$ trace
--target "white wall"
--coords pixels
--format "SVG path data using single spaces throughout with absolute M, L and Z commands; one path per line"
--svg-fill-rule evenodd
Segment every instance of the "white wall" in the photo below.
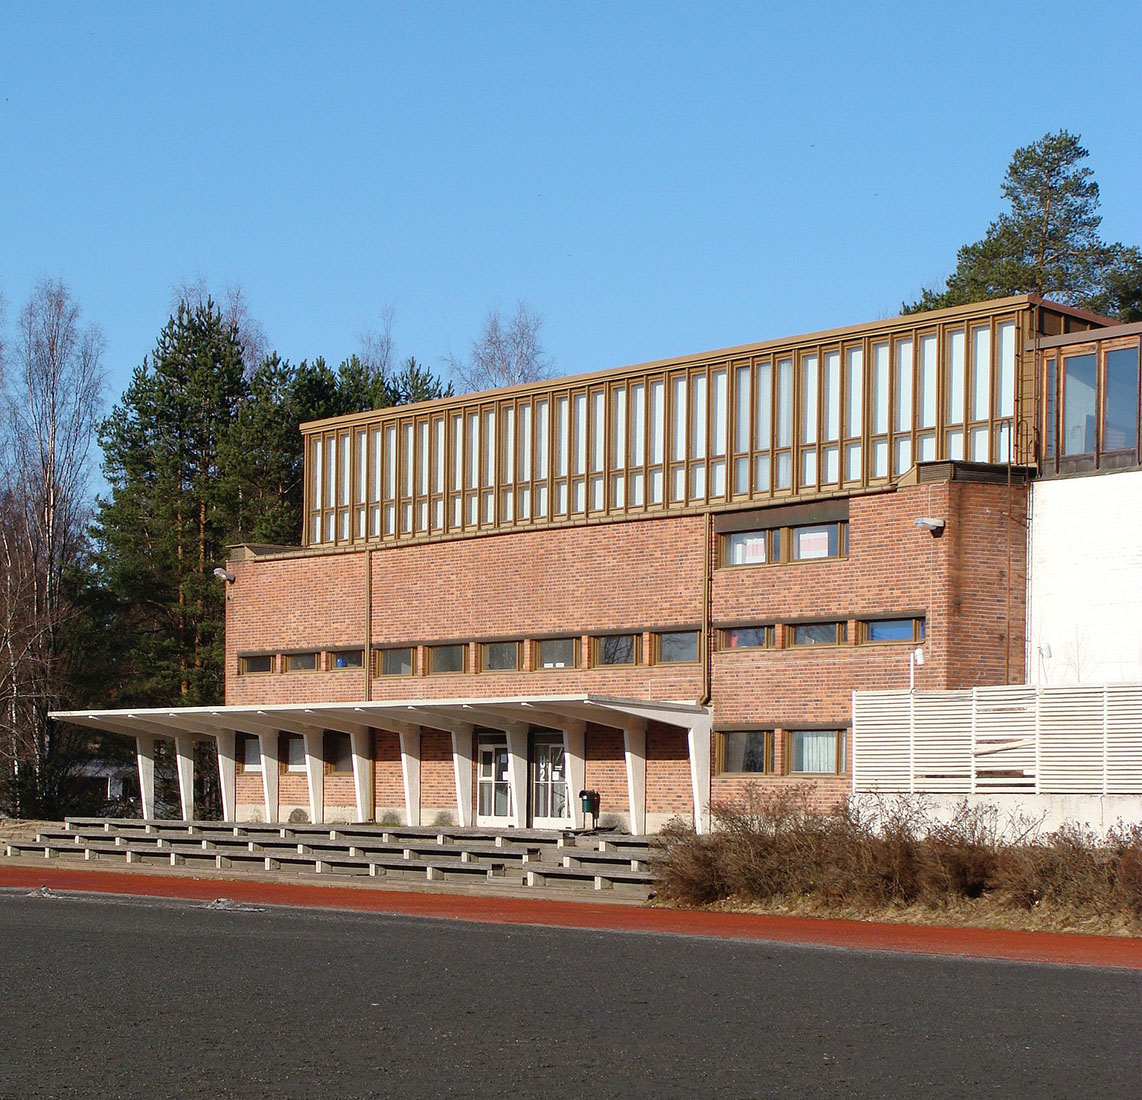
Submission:
M 1142 470 L 1037 482 L 1033 485 L 1030 553 L 1028 670 L 1030 683 L 1054 685 L 1142 680 Z

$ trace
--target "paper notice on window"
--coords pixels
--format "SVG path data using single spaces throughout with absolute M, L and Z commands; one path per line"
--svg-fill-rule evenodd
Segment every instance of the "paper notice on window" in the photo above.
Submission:
M 822 531 L 804 531 L 798 533 L 798 556 L 802 559 L 824 558 L 829 556 L 829 533 L 827 529 Z

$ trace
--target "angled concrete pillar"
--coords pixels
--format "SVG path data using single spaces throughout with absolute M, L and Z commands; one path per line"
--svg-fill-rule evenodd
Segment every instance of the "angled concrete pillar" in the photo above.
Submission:
M 629 724 L 624 730 L 624 746 L 626 765 L 631 834 L 640 836 L 645 834 L 646 828 L 645 806 L 646 756 L 646 726 L 643 722 Z
M 406 825 L 419 826 L 421 822 L 420 805 L 420 768 L 421 738 L 419 729 L 403 730 L 399 732 L 402 773 L 404 789 L 406 813 Z
M 262 767 L 262 778 L 266 819 L 267 823 L 277 821 L 279 817 L 279 735 L 276 731 L 272 733 L 258 733 L 258 737 Z
M 194 739 L 190 734 L 178 733 L 175 737 L 176 766 L 183 821 L 193 821 L 194 807 L 193 801 L 194 785 Z
M 360 822 L 369 822 L 375 818 L 374 807 L 373 756 L 372 751 L 373 731 L 369 728 L 350 731 L 357 819 Z
M 501 723 L 505 728 L 509 758 L 509 770 L 508 774 L 513 806 L 513 821 L 517 828 L 527 827 L 527 802 L 528 746 L 528 727 L 522 724 L 508 723 Z
M 474 823 L 472 804 L 473 727 L 456 725 L 451 732 L 455 783 L 456 788 L 458 824 L 462 827 L 471 827 Z
M 140 787 L 141 813 L 144 820 L 154 819 L 155 811 L 154 762 L 154 736 L 136 735 L 136 750 Z
M 302 733 L 306 760 L 306 771 L 310 810 L 310 819 L 312 823 L 320 823 L 324 821 L 324 770 L 323 731 L 318 730 Z
M 586 826 L 578 793 L 585 788 L 585 722 L 566 722 L 563 728 L 565 755 L 565 770 L 572 828 L 581 829 Z
M 688 750 L 692 790 L 694 822 L 696 833 L 710 832 L 711 742 L 712 723 L 710 717 L 695 720 L 687 731 Z
M 236 821 L 236 734 L 229 730 L 220 730 L 215 736 L 217 752 L 223 820 L 228 821 Z

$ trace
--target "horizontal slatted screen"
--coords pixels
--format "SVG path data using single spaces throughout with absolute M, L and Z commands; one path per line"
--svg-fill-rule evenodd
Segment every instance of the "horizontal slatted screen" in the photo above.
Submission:
M 1005 686 L 941 692 L 854 692 L 852 756 L 853 790 L 862 792 L 1138 794 L 1142 792 L 1142 683 L 1061 687 Z
M 893 482 L 920 461 L 961 460 L 991 463 L 1029 460 L 1030 454 L 1013 454 L 1020 380 L 1025 369 L 1021 345 L 1028 307 L 1009 302 L 881 323 L 665 364 L 570 378 L 317 423 L 306 427 L 306 545 L 317 546 L 437 538 L 532 526 L 838 494 Z

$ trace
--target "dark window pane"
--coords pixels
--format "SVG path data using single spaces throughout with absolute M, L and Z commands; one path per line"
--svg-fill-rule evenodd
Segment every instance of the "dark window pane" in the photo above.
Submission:
M 1106 352 L 1105 360 L 1105 427 L 1102 447 L 1104 451 L 1136 450 L 1138 441 L 1137 429 L 1139 397 L 1138 385 L 1139 363 L 1137 348 L 1124 348 Z
M 465 645 L 443 645 L 430 647 L 430 671 L 435 674 L 464 672 Z
M 1072 356 L 1064 360 L 1065 383 L 1064 392 L 1062 454 L 1067 455 L 1093 453 L 1095 444 L 1096 376 L 1096 356 L 1092 354 Z
M 259 655 L 249 656 L 242 658 L 242 669 L 245 674 L 268 673 L 272 670 L 272 656 L 267 654 L 265 655 Z
M 317 666 L 317 653 L 300 653 L 287 655 L 286 660 L 286 666 L 288 671 L 304 671 L 315 670 Z
M 332 771 L 344 773 L 352 772 L 352 761 L 351 740 L 349 734 L 333 731 L 325 733 L 325 760 Z
M 411 648 L 396 648 L 382 650 L 381 667 L 381 675 L 411 675 L 413 670 Z
M 767 752 L 767 745 L 771 745 L 772 731 L 752 730 L 727 732 L 723 734 L 723 770 L 727 772 L 764 772 L 771 769 L 772 754 Z
M 695 631 L 663 633 L 659 635 L 659 661 L 663 663 L 677 663 L 696 662 L 699 658 L 699 633 Z
M 483 648 L 484 659 L 483 667 L 488 670 L 514 670 L 518 668 L 518 645 L 514 642 L 487 643 Z
M 332 667 L 335 669 L 358 669 L 363 667 L 363 651 L 359 650 L 351 650 L 332 653 Z
M 636 644 L 635 635 L 619 635 L 600 638 L 598 642 L 599 665 L 627 665 L 635 663 Z

